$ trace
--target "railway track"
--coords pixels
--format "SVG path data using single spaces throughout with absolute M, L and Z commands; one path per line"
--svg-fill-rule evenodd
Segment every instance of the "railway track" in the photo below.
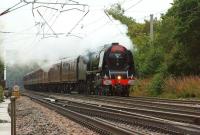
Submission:
M 139 100 L 148 101 L 163 102 L 169 103 L 182 104 L 189 104 L 190 106 L 190 104 L 194 105 L 195 104 L 200 105 L 200 100 L 196 100 L 190 99 L 191 100 L 186 99 L 188 100 L 184 99 L 169 99 L 163 98 L 149 97 L 128 97 L 128 100 L 132 100 L 136 99 Z
M 107 97 L 95 96 L 91 96 L 73 95 L 68 97 L 70 97 L 80 99 L 89 100 L 93 100 L 101 102 L 105 102 L 110 104 L 122 106 L 132 108 L 139 108 L 152 110 L 161 111 L 177 113 L 192 115 L 200 115 L 200 107 L 192 106 L 186 106 L 182 105 L 182 106 L 171 104 L 167 104 L 150 102 L 146 102 L 138 100 L 136 101 L 129 101 L 123 100 L 119 98 Z
M 146 105 L 142 105 L 138 103 L 133 104 L 124 102 L 124 101 L 119 100 L 115 101 L 116 100 L 111 100 L 110 97 L 103 97 L 89 96 L 73 95 L 69 95 L 71 96 L 67 96 L 69 101 L 77 101 L 81 99 L 82 99 L 83 102 L 96 105 L 102 104 L 100 105 L 109 108 L 111 108 L 125 111 L 135 113 L 152 116 L 164 119 L 172 120 L 174 121 L 188 123 L 193 124 L 200 125 L 200 113 L 198 112 L 187 111 L 183 110 L 167 108 L 151 106 Z M 66 99 L 66 96 L 64 96 L 60 94 L 55 94 L 59 96 L 58 97 L 62 97 L 64 97 L 60 99 Z M 52 95 L 53 98 L 57 97 L 56 95 Z M 96 101 L 100 103 L 94 103 L 94 101 L 96 102 Z M 70 99 L 72 100 L 69 100 Z
M 195 119 L 191 118 L 196 116 L 189 116 L 178 114 L 167 114 L 167 112 L 162 112 L 162 116 L 167 115 L 167 119 L 160 118 L 153 116 L 147 114 L 154 114 L 161 115 L 161 113 L 159 112 L 153 112 L 155 113 L 145 110 L 140 110 L 140 112 L 137 112 L 136 109 L 131 111 L 127 108 L 119 107 L 114 107 L 107 105 L 93 104 L 81 101 L 77 102 L 71 100 L 67 100 L 62 98 L 56 98 L 54 97 L 56 104 L 66 108 L 77 113 L 85 115 L 89 117 L 98 119 L 104 121 L 110 122 L 114 125 L 116 125 L 116 123 L 121 123 L 118 125 L 122 125 L 124 124 L 129 126 L 130 127 L 136 126 L 140 126 L 144 128 L 147 128 L 151 130 L 165 133 L 176 134 L 200 134 L 200 127 L 197 125 L 193 124 L 194 120 Z M 170 117 L 174 119 L 174 118 L 179 117 L 179 120 L 184 117 L 187 118 L 187 123 L 184 123 L 167 120 Z M 128 131 L 130 130 L 124 127 L 122 128 Z M 41 97 L 41 95 L 45 96 L 45 94 L 40 94 Z M 145 114 L 141 113 L 145 112 Z
M 151 116 L 159 118 L 171 120 L 179 122 L 183 122 L 193 124 L 200 125 L 200 116 L 198 115 L 191 115 L 180 113 L 175 113 L 163 111 L 159 111 L 151 110 L 136 108 L 121 107 L 115 106 L 102 104 L 101 107 L 102 108 L 107 109 L 111 109 L 116 110 L 122 113 L 139 114 Z M 88 107 L 92 106 L 94 108 L 99 106 L 98 104 L 84 103 L 84 105 Z M 68 102 L 72 104 L 78 104 L 76 103 L 78 102 L 73 102 L 69 100 L 65 100 L 63 101 Z M 61 99 L 60 99 L 61 101 L 63 100 Z M 77 103 L 79 104 L 81 104 L 81 103 Z
M 23 93 L 23 95 L 28 97 L 37 102 L 63 115 L 71 119 L 76 122 L 81 124 L 86 127 L 95 131 L 101 134 L 109 135 L 111 134 L 122 135 L 146 135 L 147 133 L 136 131 L 131 130 L 126 128 L 122 126 L 117 126 L 113 123 L 102 119 L 101 118 L 88 116 L 72 110 L 71 108 L 71 110 L 68 108 L 63 104 L 55 102 L 52 101 L 54 100 L 48 100 L 41 96 L 36 95 L 28 94 Z
M 176 111 L 174 110 L 185 112 L 191 112 L 191 114 L 200 114 L 200 103 L 199 106 L 194 106 L 182 104 L 177 104 L 165 102 L 146 101 L 141 99 L 140 100 L 136 99 L 128 99 L 120 97 L 115 97 L 95 96 L 91 95 L 93 96 L 87 96 L 88 99 L 93 99 L 97 100 L 102 101 L 102 100 L 111 102 L 115 103 L 115 102 L 120 104 L 121 103 L 125 105 L 130 106 L 134 105 L 135 106 L 137 105 L 142 107 L 142 106 L 146 107 L 148 106 L 152 108 L 157 108 L 161 110 L 163 109 L 172 110 Z M 74 97 L 81 98 L 86 98 L 85 96 L 79 95 L 73 95 Z
M 167 100 L 162 99 L 164 100 L 159 99 L 161 100 L 151 100 L 144 98 L 139 99 L 135 98 L 128 98 L 128 99 L 121 97 L 108 97 L 111 99 L 124 101 L 128 103 L 135 103 L 140 102 L 142 104 L 154 106 L 161 106 L 167 108 L 177 109 L 189 111 L 196 112 L 200 112 L 200 102 L 197 101 L 193 103 L 188 101 L 188 102 L 184 100 L 184 101 L 177 100 L 175 103 L 175 101 Z

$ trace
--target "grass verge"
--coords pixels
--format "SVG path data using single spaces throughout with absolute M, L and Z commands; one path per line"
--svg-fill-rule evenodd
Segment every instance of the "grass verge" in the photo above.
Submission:
M 159 80 L 163 78 L 160 78 L 160 77 L 137 80 L 135 84 L 132 88 L 131 91 L 131 95 L 134 96 L 156 96 L 166 98 L 174 98 L 172 99 L 179 98 L 200 98 L 200 76 L 185 76 L 183 77 L 169 77 L 162 80 Z M 159 93 L 158 91 L 159 89 Z

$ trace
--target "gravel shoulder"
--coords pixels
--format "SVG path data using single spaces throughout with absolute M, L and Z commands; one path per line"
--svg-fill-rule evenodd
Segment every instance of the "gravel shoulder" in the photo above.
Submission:
M 80 125 L 61 115 L 57 113 L 52 110 L 50 110 L 33 101 L 26 97 L 19 97 L 21 98 L 17 99 L 16 106 L 16 125 L 17 135 L 94 135 L 98 134 Z

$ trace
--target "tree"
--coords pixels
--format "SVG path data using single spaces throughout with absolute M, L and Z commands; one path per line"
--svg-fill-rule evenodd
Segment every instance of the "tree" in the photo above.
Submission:
M 3 80 L 4 78 L 4 65 L 2 59 L 2 54 L 0 54 L 1 55 L 0 58 L 0 80 Z M 1 39 L 0 37 L 0 49 L 1 49 Z M 0 51 L 1 52 L 3 51 L 1 50 Z
M 16 64 L 12 65 L 7 65 L 7 80 L 6 80 L 8 84 L 7 88 L 8 87 L 13 87 L 14 84 L 16 84 L 22 87 L 23 85 L 23 77 L 25 74 L 35 70 L 39 68 L 39 65 L 36 63 L 33 62 L 28 65 L 20 65 Z
M 4 79 L 3 75 L 4 77 L 4 66 L 2 60 L 0 60 L 0 77 L 2 81 Z
M 130 17 L 126 17 L 123 13 L 124 13 L 123 10 L 119 4 L 112 6 L 112 8 L 106 11 L 115 19 L 118 20 L 123 24 L 127 25 L 128 29 L 128 33 L 127 34 L 130 38 L 132 42 L 135 46 L 133 47 L 135 48 L 134 53 L 134 58 L 136 65 L 136 71 L 137 69 L 139 75 L 142 76 L 150 76 L 157 72 L 158 68 L 160 67 L 161 61 L 163 61 L 162 51 L 160 49 L 162 48 L 158 46 L 154 46 L 157 44 L 153 44 L 150 39 L 149 36 L 149 21 L 145 20 L 145 23 L 136 23 L 134 19 Z M 159 22 L 160 21 L 154 20 L 156 30 L 159 23 Z
M 127 25 L 128 29 L 128 35 L 135 46 L 134 57 L 136 61 L 136 65 L 137 69 L 142 76 L 151 75 L 161 71 L 178 76 L 183 75 L 200 75 L 200 37 L 200 4 L 200 0 L 175 0 L 172 6 L 165 15 L 163 15 L 161 21 L 154 20 L 154 25 L 155 29 L 154 33 L 155 37 L 153 43 L 149 39 L 149 24 L 148 20 L 143 23 L 136 23 L 134 19 L 130 17 L 126 17 L 123 10 L 119 4 L 111 8 L 108 12 L 114 19 L 119 20 L 123 24 Z M 162 70 L 165 69 L 166 71 Z
M 136 68 L 139 73 L 140 77 L 146 78 L 144 80 L 148 77 L 149 81 L 150 80 L 148 84 L 146 84 L 149 87 L 143 87 L 148 89 L 150 94 L 157 96 L 162 94 L 166 84 L 166 80 L 172 76 L 179 77 L 191 75 L 200 75 L 200 11 L 200 0 L 174 0 L 172 7 L 168 10 L 166 14 L 162 16 L 160 20 L 154 20 L 154 41 L 152 42 L 149 38 L 149 21 L 144 21 L 144 23 L 136 23 L 134 19 L 130 17 L 125 16 L 123 10 L 120 5 L 113 6 L 108 12 L 114 19 L 119 20 L 123 24 L 125 24 L 128 28 L 127 34 L 130 38 L 134 45 L 134 58 L 136 62 Z M 140 84 L 145 85 L 144 83 Z M 191 88 L 195 87 L 195 85 Z

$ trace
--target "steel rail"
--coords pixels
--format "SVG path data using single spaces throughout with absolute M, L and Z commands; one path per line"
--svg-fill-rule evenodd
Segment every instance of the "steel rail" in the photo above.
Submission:
M 152 129 L 163 132 L 173 134 L 189 134 L 193 135 L 200 134 L 200 127 L 195 125 L 171 121 L 157 118 L 149 116 L 138 114 L 131 113 L 127 114 L 124 114 L 120 112 L 114 112 L 110 110 L 112 109 L 106 110 L 99 110 L 95 108 L 91 108 L 80 106 L 82 105 L 77 106 L 73 105 L 60 103 L 61 106 L 65 106 L 67 108 L 71 110 L 85 115 L 102 118 L 104 119 L 113 121 L 117 122 L 126 123 L 130 125 L 138 125 L 144 127 L 148 127 L 151 129 Z M 57 104 L 59 103 L 57 100 Z
M 103 97 L 114 99 L 118 99 L 117 100 L 119 99 L 128 101 L 137 100 L 148 101 L 157 102 L 168 103 L 177 104 L 181 104 L 186 105 L 184 104 L 192 105 L 190 104 L 196 105 L 200 105 L 200 100 L 196 99 L 169 99 L 165 98 L 151 97 L 134 96 L 125 97 L 115 96 L 114 96 L 100 96 Z M 98 95 L 89 95 L 93 97 L 98 97 Z M 85 96 L 83 95 L 72 95 L 75 96 Z
M 159 102 L 161 103 L 155 102 L 151 102 L 139 100 L 126 101 L 121 99 L 118 99 L 110 97 L 94 96 L 89 96 L 75 95 L 71 95 L 77 98 L 82 98 L 86 99 L 86 98 L 94 100 L 102 101 L 107 102 L 119 104 L 124 104 L 122 105 L 129 107 L 127 106 L 136 107 L 140 107 L 138 106 L 142 107 L 162 110 L 166 110 L 167 111 L 172 110 L 174 112 L 183 112 L 187 113 L 185 112 L 191 113 L 189 114 L 195 113 L 200 115 L 200 107 L 186 106 L 185 106 L 170 104 L 163 103 Z
M 56 94 L 51 96 L 49 97 L 56 98 L 56 96 L 54 95 L 57 95 L 61 97 L 63 97 L 64 100 L 66 100 L 66 97 L 74 98 L 75 96 L 75 99 L 82 99 L 86 102 L 91 104 L 90 101 L 97 101 L 101 102 L 101 106 L 109 107 L 111 108 L 120 109 L 125 111 L 141 113 L 148 115 L 150 114 L 153 116 L 164 118 L 166 117 L 167 118 L 171 120 L 176 120 L 182 122 L 187 122 L 193 124 L 200 124 L 200 120 L 199 119 L 200 113 L 191 111 L 187 111 L 176 109 L 171 109 L 167 108 L 150 106 L 146 105 L 141 105 L 137 103 L 133 104 L 122 103 L 119 101 L 115 101 L 111 100 L 107 101 L 105 98 L 104 100 L 94 97 L 96 98 L 91 98 L 87 96 L 73 95 L 68 95 L 68 96 L 55 93 L 54 94 Z M 41 95 L 48 96 L 44 93 L 36 93 Z M 85 101 L 88 100 L 89 100 L 89 102 Z M 115 106 L 112 105 L 115 104 Z
M 149 127 L 155 129 L 159 131 L 171 133 L 176 134 L 186 134 L 184 133 L 191 134 L 200 134 L 200 129 L 199 127 L 194 125 L 171 121 L 157 118 L 143 115 L 136 114 L 130 113 L 132 114 L 124 114 L 117 112 L 110 112 L 111 108 L 108 112 L 108 108 L 107 110 L 100 110 L 96 108 L 91 108 L 80 106 L 82 105 L 77 106 L 71 105 L 67 103 L 64 104 L 56 100 L 57 102 L 57 104 L 59 104 L 62 106 L 64 106 L 72 111 L 74 111 L 82 114 L 91 116 L 96 117 L 98 117 L 111 120 L 112 121 L 121 122 L 125 123 L 124 122 L 131 125 L 139 125 L 143 127 Z
M 170 103 L 181 104 L 191 104 L 195 105 L 195 104 L 199 105 L 198 104 L 200 105 L 200 100 L 194 99 L 170 99 L 164 98 L 152 97 L 148 97 L 136 96 L 138 97 L 134 96 L 125 97 L 113 96 L 102 96 L 100 97 L 113 98 L 120 99 L 125 100 L 123 99 L 127 100 L 131 100 L 129 101 L 133 100 L 138 99 L 136 100 L 150 101 Z M 82 95 L 72 95 L 75 96 L 84 96 Z M 97 97 L 97 95 L 92 95 L 93 97 Z
M 161 106 L 167 108 L 173 108 L 171 109 L 176 108 L 183 110 L 186 110 L 194 112 L 200 112 L 200 107 L 191 106 L 190 104 L 190 106 L 182 105 L 173 104 L 161 102 L 156 102 L 148 101 L 140 100 L 134 99 L 136 100 L 131 100 L 119 98 L 114 97 L 116 98 L 111 97 L 99 96 L 88 96 L 91 97 L 96 97 L 94 98 L 98 97 L 96 98 L 107 99 L 116 100 L 121 102 L 130 103 L 138 103 L 148 105 L 157 107 L 155 106 Z
M 104 104 L 100 105 L 99 104 L 82 102 L 74 101 L 66 99 L 55 99 L 60 102 L 76 105 L 83 106 L 84 106 L 88 108 L 92 108 L 104 110 L 107 110 L 115 112 L 128 114 L 132 113 L 136 114 L 141 114 L 155 117 L 165 119 L 171 120 L 179 122 L 189 123 L 192 124 L 200 125 L 200 116 L 198 115 L 191 115 L 179 113 L 177 113 L 162 111 L 150 110 L 138 108 L 119 107 L 115 106 L 107 105 Z
M 123 135 L 145 135 L 145 134 L 140 132 L 132 131 L 119 127 L 119 126 L 117 127 L 114 125 L 106 122 L 98 118 L 93 118 L 89 116 L 84 115 L 80 113 L 70 110 L 65 107 L 59 106 L 53 103 L 41 99 L 36 96 L 25 94 L 23 92 L 23 95 L 28 97 L 41 104 L 48 108 L 53 110 L 81 124 L 84 126 L 88 127 L 88 128 L 93 130 L 101 134 L 106 134 Z
M 200 106 L 200 100 L 191 99 L 193 100 L 187 99 L 171 99 L 163 98 L 149 97 L 128 97 L 127 99 L 131 100 L 138 99 L 149 101 L 163 102 L 170 103 L 185 104 L 199 104 Z
M 200 105 L 200 101 L 196 100 L 176 100 L 160 98 L 146 97 L 121 97 L 114 96 L 110 97 L 107 97 L 111 99 L 121 100 L 129 102 L 135 101 L 139 101 L 152 102 L 162 104 L 177 105 L 177 104 L 181 106 L 197 105 Z M 107 96 L 103 96 L 101 97 L 105 97 Z

